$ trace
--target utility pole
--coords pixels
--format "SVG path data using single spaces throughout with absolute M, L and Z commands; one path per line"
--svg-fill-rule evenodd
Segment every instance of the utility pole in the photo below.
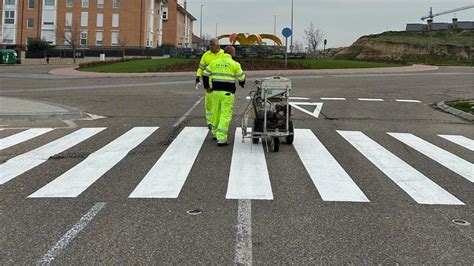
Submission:
M 293 24 L 293 5 L 294 7 L 293 3 L 294 1 L 292 0 L 291 5 L 291 27 L 292 35 L 289 37 L 291 37 L 290 42 L 290 53 L 294 52 L 293 51 L 293 37 L 294 33 Z
M 274 15 L 274 34 L 276 37 L 276 15 Z M 274 45 L 276 45 L 276 43 L 274 40 Z
M 219 36 L 217 35 L 218 29 L 218 23 L 216 23 L 215 32 L 215 37 Z
M 200 9 L 200 31 L 201 47 L 205 46 L 204 45 L 204 40 L 202 38 L 202 14 L 203 6 L 205 5 L 201 4 Z

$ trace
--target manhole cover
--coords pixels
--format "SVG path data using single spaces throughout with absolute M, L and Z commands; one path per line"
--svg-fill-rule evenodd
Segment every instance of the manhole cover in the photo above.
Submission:
M 202 210 L 198 209 L 193 209 L 195 210 L 189 210 L 188 209 L 187 214 L 192 215 L 198 215 L 202 213 Z
M 452 220 L 453 223 L 459 225 L 466 226 L 470 225 L 470 223 L 464 220 L 457 219 L 453 219 L 455 220 Z

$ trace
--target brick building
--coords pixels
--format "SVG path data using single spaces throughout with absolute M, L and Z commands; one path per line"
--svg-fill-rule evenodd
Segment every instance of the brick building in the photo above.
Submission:
M 187 3 L 185 0 L 183 6 L 177 3 L 177 0 L 168 0 L 164 6 L 163 21 L 163 44 L 171 44 L 177 47 L 192 47 L 193 26 L 193 22 L 197 19 L 187 11 Z
M 187 37 L 192 35 L 192 24 L 195 19 L 185 8 L 177 4 L 175 0 L 40 0 L 0 0 L 0 45 L 24 50 L 28 42 L 32 39 L 38 37 L 58 47 L 71 47 L 72 45 L 91 48 L 96 47 L 155 47 L 165 42 L 180 46 L 184 46 Z M 166 33 L 168 27 L 170 32 Z

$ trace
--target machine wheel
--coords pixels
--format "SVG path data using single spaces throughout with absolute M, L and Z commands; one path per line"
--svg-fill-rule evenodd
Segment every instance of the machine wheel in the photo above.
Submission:
M 261 138 L 252 138 L 252 143 L 254 144 L 258 144 L 259 143 L 259 139 Z
M 258 132 L 262 131 L 258 125 L 257 124 L 257 119 L 254 119 L 254 121 L 252 130 L 253 134 L 254 132 Z M 252 143 L 254 144 L 258 144 L 260 139 L 261 138 L 252 138 Z
M 280 139 L 277 137 L 273 138 L 272 139 L 272 148 L 273 152 L 278 152 L 280 147 Z
M 285 139 L 286 143 L 291 145 L 293 143 L 294 137 L 294 128 L 292 120 L 290 120 L 289 123 L 289 127 L 288 129 L 291 134 L 292 132 L 292 135 L 289 135 L 285 137 Z

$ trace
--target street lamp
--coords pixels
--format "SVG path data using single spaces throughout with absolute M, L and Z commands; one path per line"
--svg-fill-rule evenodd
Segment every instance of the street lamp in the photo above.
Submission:
M 293 24 L 293 3 L 294 1 L 292 0 L 291 3 L 291 27 L 292 35 L 289 37 L 291 37 L 290 42 L 290 53 L 294 52 L 293 51 L 293 37 L 294 33 Z
M 204 45 L 204 42 L 202 38 L 202 14 L 203 6 L 205 5 L 201 4 L 200 7 L 200 31 L 201 47 L 205 46 Z
M 274 35 L 276 35 L 276 15 L 274 15 Z M 276 43 L 274 40 L 274 45 L 276 45 Z

